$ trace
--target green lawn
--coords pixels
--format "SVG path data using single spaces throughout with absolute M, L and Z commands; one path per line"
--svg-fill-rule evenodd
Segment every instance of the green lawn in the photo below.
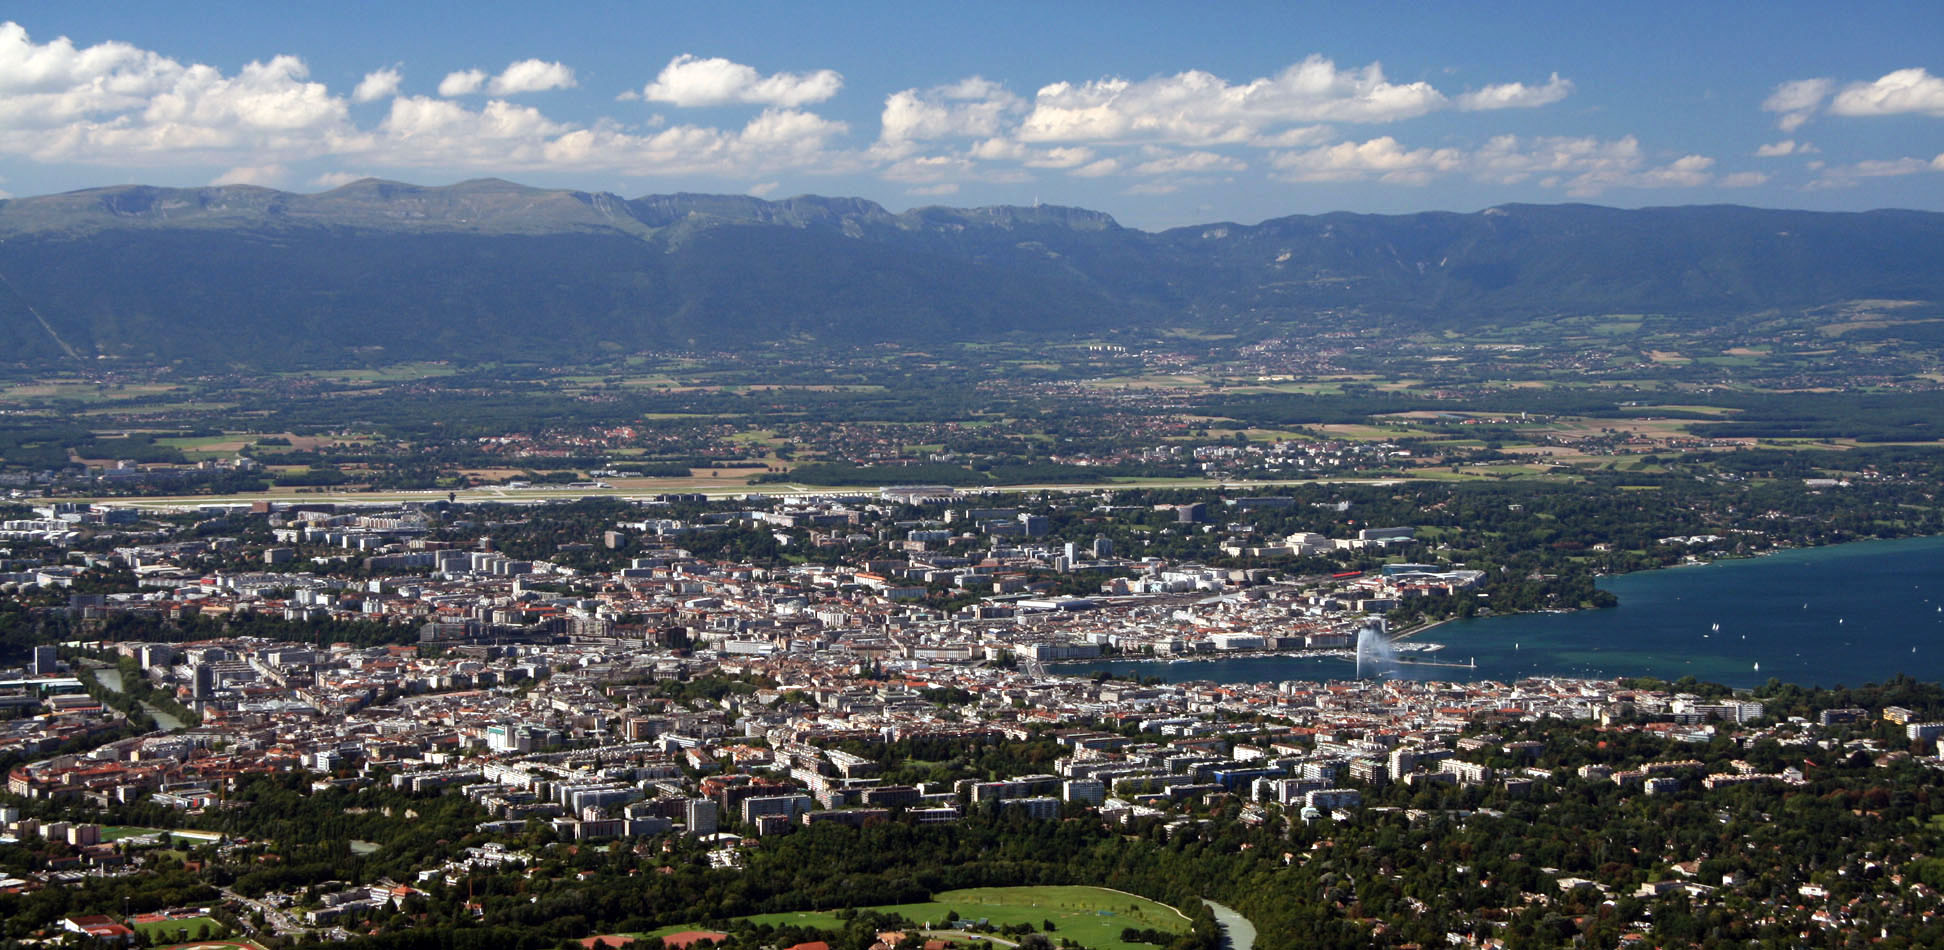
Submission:
M 186 929 L 189 942 L 206 940 L 225 934 L 225 929 L 216 921 L 208 916 L 175 920 L 133 924 L 132 928 L 152 943 L 167 940 L 179 940 Z
M 1048 919 L 1055 924 L 1054 940 L 1065 937 L 1094 950 L 1155 950 L 1151 945 L 1125 943 L 1118 938 L 1122 929 L 1129 927 L 1179 933 L 1187 931 L 1187 919 L 1167 905 L 1104 888 L 1080 886 L 1047 886 L 1043 887 L 991 887 L 944 892 L 923 903 L 872 906 L 864 909 L 899 915 L 918 924 L 944 929 L 947 913 L 955 910 L 961 919 L 985 919 L 996 928 L 1025 922 L 1038 931 Z M 844 926 L 834 910 L 774 913 L 738 918 L 752 923 L 834 930 Z M 702 928 L 692 923 L 662 928 L 642 936 L 652 937 Z

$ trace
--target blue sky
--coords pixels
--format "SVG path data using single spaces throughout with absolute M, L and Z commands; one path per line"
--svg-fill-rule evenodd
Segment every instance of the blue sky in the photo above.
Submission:
M 1113 3 L 565 4 L 561 10 L 496 3 L 139 4 L 72 1 L 16 10 L 0 29 L 0 190 L 21 196 L 128 182 L 174 185 L 247 183 L 314 192 L 368 175 L 438 185 L 480 176 L 633 195 L 682 191 L 863 196 L 890 206 L 1055 203 L 1095 208 L 1141 228 L 1330 211 L 1474 210 L 1500 203 L 1584 201 L 1622 206 L 1721 203 L 1828 209 L 1944 208 L 1944 4 L 1495 4 Z

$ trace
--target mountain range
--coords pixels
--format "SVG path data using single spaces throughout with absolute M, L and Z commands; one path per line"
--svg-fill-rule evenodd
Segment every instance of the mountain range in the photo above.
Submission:
M 0 201 L 0 349 L 29 364 L 108 359 L 277 367 L 431 359 L 549 359 L 641 350 L 726 349 L 769 341 L 822 344 L 1068 338 L 1167 328 L 1283 333 L 1359 318 L 1455 330 L 1551 315 L 1654 313 L 1704 320 L 1768 313 L 1795 315 L 1859 299 L 1944 302 L 1944 214 L 1895 210 L 1837 213 L 1708 206 L 1624 210 L 1586 205 L 1506 205 L 1474 213 L 1330 214 L 1146 231 L 1124 228 L 1104 213 L 1066 207 L 917 208 L 897 215 L 866 199 L 679 194 L 634 198 L 482 180 L 435 188 L 368 179 L 312 196 L 243 185 L 188 189 L 125 186 Z

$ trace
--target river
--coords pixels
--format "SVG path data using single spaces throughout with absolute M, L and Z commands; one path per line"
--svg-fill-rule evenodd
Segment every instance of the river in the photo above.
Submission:
M 1735 686 L 1756 686 L 1771 678 L 1807 685 L 1861 685 L 1903 673 L 1925 681 L 1944 681 L 1944 537 L 1851 543 L 1604 578 L 1598 584 L 1620 597 L 1620 607 L 1601 610 L 1500 616 L 1448 622 L 1423 633 L 1421 639 L 1444 644 L 1439 661 L 1476 662 L 1476 669 L 1395 665 L 1387 674 L 1421 680 L 1511 680 L 1530 675 L 1694 677 Z M 1061 664 L 1059 673 L 1087 673 L 1102 669 L 1182 681 L 1248 682 L 1352 677 L 1355 668 L 1344 660 L 1265 657 L 1210 661 Z
M 1257 936 L 1257 930 L 1249 920 L 1238 912 L 1226 906 L 1203 898 L 1204 902 L 1210 907 L 1224 934 L 1226 950 L 1252 950 L 1253 944 Z
M 175 731 L 183 728 L 184 724 L 181 720 L 153 705 L 144 702 L 140 705 L 151 717 L 159 728 L 166 731 Z M 124 691 L 120 670 L 112 667 L 103 667 L 93 669 L 93 674 L 97 681 L 110 690 L 119 693 Z

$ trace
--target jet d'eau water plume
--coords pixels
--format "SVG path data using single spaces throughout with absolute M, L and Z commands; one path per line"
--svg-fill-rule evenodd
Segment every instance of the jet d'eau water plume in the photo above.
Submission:
M 1382 677 L 1395 674 L 1397 670 L 1397 658 L 1396 651 L 1383 621 L 1379 619 L 1359 630 L 1356 643 L 1356 654 L 1357 678 Z

